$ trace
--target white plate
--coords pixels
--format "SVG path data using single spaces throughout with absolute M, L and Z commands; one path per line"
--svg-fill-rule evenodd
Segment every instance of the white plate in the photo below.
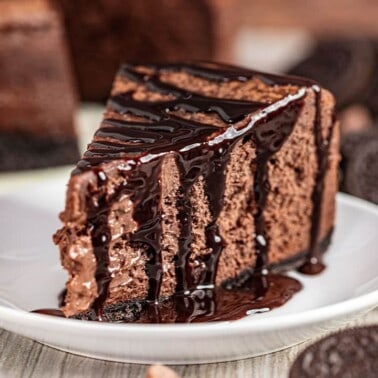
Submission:
M 52 244 L 51 235 L 59 225 L 57 214 L 63 207 L 66 178 L 55 178 L 38 185 L 26 187 L 20 192 L 0 195 L 0 326 L 6 329 L 59 349 L 86 356 L 111 360 L 140 363 L 159 362 L 169 364 L 211 362 L 241 359 L 282 349 L 305 340 L 337 326 L 378 305 L 378 207 L 349 196 L 338 194 L 337 226 L 332 245 L 324 260 L 328 268 L 320 275 L 311 277 L 293 273 L 304 285 L 304 289 L 284 306 L 268 313 L 253 315 L 238 321 L 201 324 L 145 325 L 135 324 L 108 324 L 71 320 L 29 313 L 33 309 L 57 306 L 57 295 L 63 287 L 66 275 L 59 265 L 57 248 Z

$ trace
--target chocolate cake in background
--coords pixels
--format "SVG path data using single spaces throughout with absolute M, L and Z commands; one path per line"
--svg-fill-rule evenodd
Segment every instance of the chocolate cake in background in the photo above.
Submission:
M 73 120 L 76 102 L 75 93 L 61 22 L 58 15 L 46 0 L 0 0 L 0 167 L 0 171 L 35 168 L 74 163 L 78 157 L 78 150 Z
M 247 280 L 259 301 L 259 308 L 281 305 L 301 287 L 296 280 L 268 272 L 299 265 L 305 273 L 314 273 L 322 269 L 320 260 L 329 243 L 333 228 L 337 179 L 339 130 L 334 118 L 334 100 L 331 94 L 310 81 L 271 75 L 231 66 L 212 63 L 186 63 L 175 65 L 122 66 L 116 79 L 103 121 L 69 181 L 65 209 L 61 216 L 63 227 L 53 238 L 60 249 L 62 264 L 69 274 L 63 310 L 66 316 L 81 316 L 87 319 L 129 321 L 128 305 L 132 306 L 131 319 L 146 321 L 193 321 L 197 318 L 218 320 L 213 312 L 227 309 L 228 293 L 223 289 L 214 308 L 216 289 L 226 283 L 230 288 L 240 280 Z M 253 307 L 253 295 L 246 291 L 246 308 L 239 302 L 242 316 Z M 182 298 L 169 307 L 169 298 L 180 293 Z M 265 301 L 276 295 L 274 304 Z
M 82 99 L 88 101 L 105 101 L 110 93 L 112 80 L 115 73 L 122 61 L 151 62 L 191 59 L 209 60 L 213 58 L 215 47 L 215 39 L 213 27 L 213 14 L 210 1 L 206 0 L 189 1 L 185 0 L 79 0 L 57 0 L 64 14 L 76 75 Z
M 238 23 L 242 26 L 265 29 L 271 28 L 279 32 L 285 29 L 294 29 L 307 30 L 314 34 L 329 37 L 333 35 L 343 35 L 354 32 L 360 35 L 368 35 L 372 36 L 377 35 L 378 31 L 377 19 L 378 9 L 378 3 L 374 0 L 339 0 L 325 1 L 281 0 L 214 0 L 220 2 L 227 2 L 232 3 L 239 13 L 238 19 Z

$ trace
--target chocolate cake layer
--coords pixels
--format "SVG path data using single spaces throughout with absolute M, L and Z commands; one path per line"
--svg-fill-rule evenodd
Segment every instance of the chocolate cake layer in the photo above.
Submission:
M 0 6 L 0 170 L 33 168 L 72 163 L 78 159 L 78 151 L 73 121 L 76 103 L 75 94 L 61 23 L 57 13 L 52 9 L 48 1 L 42 0 L 1 0 Z
M 185 296 L 200 288 L 212 288 L 243 276 L 247 272 L 261 284 L 270 285 L 265 273 L 273 266 L 277 269 L 289 262 L 305 263 L 302 268 L 311 273 L 322 268 L 320 258 L 327 246 L 333 228 L 335 193 L 337 189 L 338 144 L 339 138 L 337 123 L 334 118 L 334 101 L 331 94 L 314 83 L 295 78 L 274 76 L 231 66 L 211 63 L 142 66 L 124 65 L 117 76 L 103 121 L 82 159 L 73 172 L 68 186 L 66 208 L 61 217 L 64 227 L 56 233 L 54 240 L 60 247 L 62 262 L 69 275 L 63 311 L 67 317 L 93 309 L 94 318 L 103 319 L 103 309 L 146 299 L 153 304 L 178 293 Z

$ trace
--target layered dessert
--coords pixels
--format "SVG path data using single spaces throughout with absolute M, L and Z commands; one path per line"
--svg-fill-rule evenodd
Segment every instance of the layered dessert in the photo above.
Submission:
M 77 161 L 79 155 L 73 121 L 75 106 L 75 93 L 61 23 L 57 14 L 46 0 L 1 0 L 0 5 L 0 170 L 28 169 L 65 164 L 71 164 Z
M 334 117 L 334 100 L 332 95 L 313 82 L 297 78 L 276 76 L 227 65 L 212 63 L 185 63 L 160 65 L 123 65 L 117 75 L 102 123 L 69 180 L 65 209 L 60 216 L 63 226 L 53 237 L 59 247 L 63 266 L 69 274 L 62 310 L 66 316 L 111 321 L 192 321 L 196 318 L 218 320 L 220 308 L 225 314 L 233 312 L 230 304 L 241 304 L 243 315 L 250 310 L 274 307 L 283 303 L 300 288 L 299 282 L 277 273 L 290 267 L 299 267 L 302 271 L 312 274 L 322 270 L 321 258 L 329 243 L 334 225 L 335 198 L 337 179 L 339 129 Z

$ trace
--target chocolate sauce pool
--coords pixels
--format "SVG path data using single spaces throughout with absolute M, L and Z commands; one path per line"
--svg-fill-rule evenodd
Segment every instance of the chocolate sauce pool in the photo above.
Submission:
M 175 295 L 157 305 L 150 303 L 145 303 L 140 313 L 136 317 L 135 322 L 140 323 L 192 323 L 218 321 L 227 321 L 239 319 L 249 315 L 267 312 L 286 303 L 293 295 L 301 289 L 301 284 L 295 279 L 282 275 L 269 274 L 265 276 L 257 275 L 253 276 L 239 287 L 231 290 L 220 287 L 213 289 L 205 289 L 207 288 L 193 290 L 189 295 Z
M 266 103 L 209 97 L 188 91 L 160 80 L 160 73 L 167 71 L 183 71 L 210 81 L 225 82 L 233 80 L 244 81 L 256 77 L 271 86 L 288 84 L 311 87 L 315 95 L 314 134 L 318 166 L 312 198 L 313 204 L 311 234 L 307 257 L 300 271 L 309 274 L 319 273 L 324 267 L 321 262 L 323 248 L 319 247 L 321 211 L 324 188 L 324 178 L 328 165 L 328 152 L 332 131 L 324 139 L 320 112 L 321 92 L 319 87 L 312 81 L 270 75 L 225 65 L 205 64 L 151 65 L 152 73 L 141 73 L 132 65 L 124 65 L 119 73 L 134 82 L 169 98 L 163 101 L 137 101 L 133 99 L 133 91 L 116 95 L 109 100 L 108 107 L 121 114 L 130 114 L 146 120 L 137 122 L 106 118 L 73 174 L 78 174 L 92 168 L 97 174 L 99 187 L 102 192 L 95 204 L 88 199 L 87 207 L 93 248 L 97 263 L 96 280 L 99 294 L 92 306 L 92 320 L 106 320 L 104 304 L 107 297 L 110 274 L 108 270 L 108 252 L 111 235 L 107 222 L 110 206 L 126 193 L 134 204 L 133 218 L 139 227 L 131 236 L 131 243 L 146 245 L 149 258 L 145 269 L 149 280 L 147 301 L 140 304 L 138 321 L 163 322 L 167 319 L 183 322 L 238 319 L 251 311 L 259 312 L 272 309 L 285 303 L 301 287 L 297 281 L 285 276 L 271 274 L 268 270 L 269 237 L 266 232 L 264 213 L 269 189 L 268 163 L 281 148 L 292 132 L 303 105 L 306 93 L 294 95 L 281 107 L 267 109 Z M 224 242 L 217 226 L 217 221 L 223 205 L 225 185 L 225 171 L 233 146 L 241 139 L 246 142 L 252 141 L 256 147 L 256 164 L 252 197 L 257 209 L 253 214 L 255 227 L 256 264 L 253 275 L 241 287 L 231 290 L 214 288 L 218 262 L 224 247 Z M 176 203 L 180 225 L 179 246 L 175 262 L 177 282 L 176 292 L 189 294 L 177 294 L 166 301 L 158 303 L 163 274 L 160 238 L 162 210 L 160 205 L 161 191 L 159 184 L 163 154 L 174 150 L 180 174 L 180 195 Z M 193 184 L 201 175 L 204 179 L 205 193 L 209 201 L 211 220 L 205 231 L 206 249 L 213 251 L 204 257 L 201 265 L 206 267 L 201 275 L 194 275 L 189 265 L 190 245 L 192 237 L 191 207 L 189 201 L 189 194 Z M 123 159 L 128 166 L 125 185 L 116 189 L 110 198 L 106 192 L 107 177 L 98 164 L 115 159 Z M 179 110 L 192 113 L 215 113 L 226 124 L 223 128 L 178 117 L 173 112 Z M 263 109 L 265 113 L 239 130 L 228 127 Z M 201 308 L 200 313 L 190 308 Z M 169 317 L 172 312 L 177 315 Z
M 273 274 L 262 275 L 256 274 L 251 276 L 242 283 L 231 289 L 222 287 L 212 288 L 203 287 L 191 291 L 188 295 L 176 294 L 156 304 L 149 301 L 145 301 L 133 304 L 135 308 L 127 304 L 119 306 L 114 311 L 105 311 L 101 320 L 122 323 L 190 323 L 237 320 L 246 316 L 266 312 L 283 305 L 296 293 L 301 290 L 302 286 L 298 281 L 285 275 Z M 57 309 L 40 309 L 31 312 L 46 315 L 64 317 L 63 312 Z M 90 320 L 99 320 L 94 313 L 89 312 L 87 316 L 80 318 Z

